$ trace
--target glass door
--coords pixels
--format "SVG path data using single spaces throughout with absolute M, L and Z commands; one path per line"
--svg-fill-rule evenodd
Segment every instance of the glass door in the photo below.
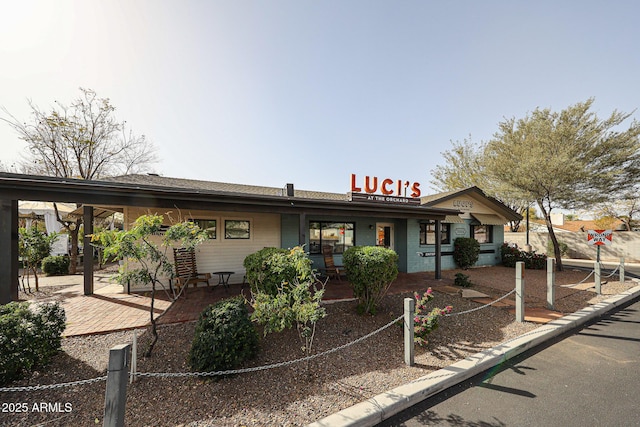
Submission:
M 393 223 L 376 223 L 376 246 L 382 246 L 394 250 L 394 242 Z

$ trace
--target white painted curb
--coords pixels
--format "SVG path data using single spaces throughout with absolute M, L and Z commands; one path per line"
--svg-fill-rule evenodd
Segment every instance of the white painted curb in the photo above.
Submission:
M 373 426 L 394 415 L 438 393 L 497 365 L 557 336 L 569 331 L 597 318 L 640 295 L 640 285 L 620 294 L 561 318 L 550 322 L 517 338 L 470 356 L 447 367 L 381 394 L 310 424 L 306 427 L 356 427 Z

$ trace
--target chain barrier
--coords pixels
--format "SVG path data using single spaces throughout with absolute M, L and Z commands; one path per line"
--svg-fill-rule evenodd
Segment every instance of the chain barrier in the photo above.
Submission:
M 595 272 L 595 270 L 591 270 L 591 271 L 589 274 L 589 275 L 579 282 L 574 284 L 564 285 L 554 285 L 555 287 L 568 288 L 572 288 L 580 285 L 590 278 Z
M 239 374 L 259 371 L 287 366 L 303 362 L 312 360 L 319 357 L 334 353 L 363 341 L 380 332 L 394 325 L 405 316 L 402 315 L 385 325 L 351 342 L 320 353 L 297 359 L 289 361 L 282 362 L 256 367 L 222 371 L 202 372 L 186 372 L 164 373 L 135 373 L 136 376 L 141 377 L 194 377 L 203 376 L 207 377 Z
M 584 279 L 577 283 L 568 285 L 554 285 L 557 287 L 568 288 L 572 288 L 580 285 L 587 281 L 591 276 L 595 274 L 595 269 L 592 269 L 585 279 Z M 618 264 L 611 274 L 607 275 L 608 276 L 603 276 L 603 278 L 609 278 L 615 275 L 619 270 L 621 266 L 622 265 Z M 606 269 L 605 268 L 602 262 L 600 262 L 600 264 L 601 270 Z
M 443 314 L 445 317 L 456 316 L 470 313 L 483 309 L 496 303 L 504 299 L 510 295 L 516 292 L 516 289 L 514 289 L 496 300 L 484 305 L 468 310 L 460 312 Z M 428 315 L 421 315 L 418 317 L 428 317 Z
M 22 387 L 10 387 L 0 388 L 0 392 L 12 392 L 33 391 L 53 389 L 66 387 L 70 387 L 79 385 L 90 384 L 102 381 L 106 381 L 107 375 L 102 377 L 98 377 L 96 378 L 71 382 L 47 385 L 26 386 Z
M 621 265 L 619 263 L 610 275 L 604 276 L 604 278 L 609 278 L 615 275 L 618 271 L 619 270 Z M 601 271 L 603 269 L 605 269 L 604 265 L 601 263 L 600 262 L 601 267 Z

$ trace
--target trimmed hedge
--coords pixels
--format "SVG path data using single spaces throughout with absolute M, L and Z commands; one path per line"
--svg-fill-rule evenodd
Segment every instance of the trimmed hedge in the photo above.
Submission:
M 258 350 L 258 335 L 250 319 L 244 299 L 239 296 L 210 305 L 202 312 L 196 325 L 195 334 L 189 354 L 189 362 L 192 370 L 200 372 L 208 372 L 234 369 L 246 360 L 256 355 Z
M 58 303 L 40 305 L 32 311 L 28 302 L 12 302 L 5 305 L 0 305 L 0 386 L 21 377 L 35 368 L 42 367 L 49 363 L 51 357 L 61 349 L 61 337 L 66 325 L 66 318 L 64 310 Z
M 454 240 L 454 252 L 453 257 L 455 262 L 460 268 L 465 270 L 473 266 L 479 260 L 480 246 L 478 241 L 472 238 L 459 237 Z
M 42 269 L 44 273 L 48 276 L 67 275 L 69 271 L 70 259 L 68 256 L 62 255 L 57 256 L 49 256 L 43 259 L 42 264 Z
M 346 271 L 346 275 L 353 288 L 354 296 L 358 301 L 358 313 L 375 314 L 377 306 L 385 295 L 393 281 L 398 277 L 398 255 L 393 250 L 382 247 L 370 246 L 365 247 L 355 246 L 346 250 L 343 255 L 343 263 Z

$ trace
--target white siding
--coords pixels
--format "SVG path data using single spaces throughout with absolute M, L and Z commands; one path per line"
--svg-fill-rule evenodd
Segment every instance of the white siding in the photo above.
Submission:
M 235 273 L 230 278 L 230 283 L 242 283 L 245 273 L 243 262 L 246 256 L 265 247 L 281 247 L 280 214 L 229 212 L 197 211 L 183 212 L 180 213 L 183 219 L 187 218 L 217 220 L 217 234 L 215 239 L 209 239 L 196 248 L 196 259 L 199 273 L 211 273 L 217 271 L 231 271 Z M 224 232 L 225 220 L 245 220 L 250 221 L 250 239 L 225 239 Z M 165 216 L 164 224 L 171 224 L 170 216 L 175 223 L 180 220 L 180 215 L 175 210 L 168 213 L 155 209 L 139 208 L 126 208 L 125 213 L 125 224 L 132 224 L 138 216 L 148 214 L 160 214 Z M 217 275 L 212 278 L 212 284 L 216 284 L 218 279 Z M 160 237 L 153 239 L 159 243 Z M 135 288 L 136 291 L 143 288 Z

